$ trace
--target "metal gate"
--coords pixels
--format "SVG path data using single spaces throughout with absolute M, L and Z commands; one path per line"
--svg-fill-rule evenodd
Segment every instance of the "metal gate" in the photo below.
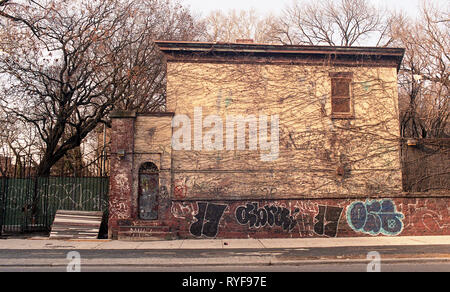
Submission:
M 3 222 L 5 206 L 4 207 L 6 189 L 7 187 L 6 182 L 7 184 L 7 180 L 4 176 L 0 177 L 0 236 L 2 235 L 3 231 Z
M 81 178 L 71 177 L 58 177 L 36 178 L 31 177 L 29 178 L 0 178 L 0 232 L 7 233 L 13 233 L 39 231 L 49 231 L 57 210 L 90 211 L 102 211 L 106 212 L 108 207 L 108 201 L 109 179 L 106 177 L 85 177 Z

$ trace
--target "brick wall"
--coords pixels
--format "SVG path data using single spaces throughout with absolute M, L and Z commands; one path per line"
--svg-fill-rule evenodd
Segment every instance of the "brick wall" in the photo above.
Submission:
M 407 198 L 362 200 L 342 199 L 312 200 L 272 200 L 195 202 L 177 201 L 173 202 L 171 208 L 172 219 L 170 223 L 181 238 L 296 238 L 319 237 L 396 236 L 450 235 L 450 222 L 449 197 Z
M 132 189 L 133 183 L 133 176 L 132 171 L 134 163 L 134 131 L 135 113 L 125 112 L 117 112 L 111 114 L 112 119 L 111 158 L 110 183 L 109 202 L 109 211 L 108 232 L 110 237 L 117 233 L 118 225 L 118 221 L 131 218 L 136 217 L 136 211 L 132 207 L 132 199 L 133 193 Z

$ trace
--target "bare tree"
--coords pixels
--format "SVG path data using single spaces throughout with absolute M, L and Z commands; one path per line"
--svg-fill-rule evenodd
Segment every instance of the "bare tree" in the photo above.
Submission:
M 386 38 L 388 25 L 383 12 L 373 6 L 366 0 L 342 0 L 336 1 L 324 0 L 314 1 L 296 1 L 291 5 L 286 8 L 276 23 L 272 28 L 272 35 L 273 39 L 284 44 L 297 45 L 317 45 L 346 46 L 365 45 L 380 46 L 387 45 L 390 41 Z
M 122 59 L 128 61 L 127 65 L 130 71 L 133 75 L 128 91 L 128 95 L 119 100 L 115 105 L 119 108 L 129 110 L 136 110 L 142 112 L 146 112 L 165 111 L 165 106 L 166 88 L 165 83 L 166 73 L 166 69 L 163 57 L 154 44 L 153 40 L 193 40 L 197 38 L 203 30 L 203 28 L 200 23 L 191 13 L 188 9 L 176 1 L 158 0 L 145 0 L 140 1 L 136 4 L 137 10 L 133 17 L 135 22 L 139 24 L 135 31 L 130 35 L 139 35 L 139 40 L 130 44 L 129 49 L 123 51 Z
M 270 32 L 275 20 L 274 16 L 270 15 L 264 16 L 259 15 L 254 9 L 249 10 L 231 10 L 227 13 L 218 10 L 212 12 L 202 20 L 205 28 L 202 38 L 206 41 L 213 42 L 234 42 L 239 39 L 251 39 L 259 43 L 268 43 L 272 42 Z
M 13 165 L 19 166 L 25 163 L 30 167 L 35 168 L 37 165 L 33 155 L 36 149 L 41 147 L 39 138 L 33 129 L 24 124 L 21 120 L 10 115 L 6 115 L 0 107 L 0 156 L 1 160 L 0 171 L 3 176 L 15 174 L 14 173 Z M 20 172 L 20 166 L 16 169 Z
M 113 1 L 81 0 L 76 2 L 64 0 L 30 1 L 14 1 L 2 0 L 0 4 L 2 23 L 6 28 L 8 42 L 13 45 L 7 53 L 0 56 L 0 74 L 5 81 L 1 85 L 0 105 L 8 115 L 16 117 L 37 133 L 43 145 L 42 150 L 43 156 L 37 169 L 37 176 L 48 176 L 53 165 L 70 151 L 78 147 L 87 136 L 101 123 L 107 123 L 107 114 L 116 106 L 128 109 L 159 110 L 163 108 L 164 94 L 163 85 L 165 78 L 160 59 L 156 56 L 152 40 L 156 38 L 179 38 L 192 36 L 194 22 L 187 11 L 176 2 L 164 1 Z
M 450 64 L 450 56 L 449 52 L 450 44 L 449 38 L 450 32 L 450 22 L 449 11 L 438 7 L 423 5 L 420 19 L 413 21 L 402 15 L 397 15 L 392 22 L 392 35 L 395 45 L 406 47 L 406 53 L 400 74 L 400 89 L 401 127 L 403 137 L 412 138 L 437 138 L 450 137 L 450 100 L 449 96 L 450 74 L 449 68 Z

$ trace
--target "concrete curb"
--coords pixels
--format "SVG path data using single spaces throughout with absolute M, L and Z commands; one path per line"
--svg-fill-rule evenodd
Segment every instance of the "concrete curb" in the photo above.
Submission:
M 99 250 L 103 249 L 122 250 L 128 250 L 132 249 L 141 250 L 169 250 L 173 249 L 182 250 L 209 249 L 275 249 L 318 248 L 358 247 L 397 246 L 414 246 L 437 245 L 450 245 L 450 236 L 436 236 L 432 237 L 395 237 L 329 238 L 305 239 L 225 239 L 203 240 L 187 240 L 138 242 L 102 240 L 52 240 L 39 238 L 21 239 L 8 239 L 0 241 L 0 250 L 17 249 L 28 250 L 45 249 L 43 250 L 54 249 Z
M 112 260 L 104 259 L 100 262 L 93 260 L 82 260 L 81 267 L 109 267 L 112 265 L 127 267 L 201 267 L 216 267 L 220 266 L 227 267 L 234 267 L 251 266 L 255 267 L 260 266 L 298 266 L 340 264 L 367 264 L 371 261 L 364 259 L 342 259 L 304 260 L 282 261 L 272 260 L 256 261 L 247 261 L 231 262 L 231 264 L 227 258 L 222 261 L 213 262 L 209 261 L 208 263 L 202 262 L 191 262 L 187 261 L 183 262 L 161 263 L 148 262 L 134 263 L 129 263 L 129 261 L 119 260 Z M 410 264 L 431 263 L 450 263 L 450 258 L 406 258 L 400 259 L 392 258 L 390 259 L 382 259 L 380 264 L 399 264 L 406 263 Z M 21 262 L 15 263 L 0 263 L 0 267 L 66 267 L 69 262 L 61 260 L 50 260 L 47 262 L 33 262 L 25 263 Z

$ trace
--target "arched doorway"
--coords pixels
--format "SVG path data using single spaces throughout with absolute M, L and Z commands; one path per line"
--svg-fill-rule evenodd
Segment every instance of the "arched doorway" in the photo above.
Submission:
M 158 220 L 158 206 L 159 184 L 159 170 L 157 166 L 153 163 L 149 162 L 142 164 L 139 170 L 139 219 L 144 220 Z

